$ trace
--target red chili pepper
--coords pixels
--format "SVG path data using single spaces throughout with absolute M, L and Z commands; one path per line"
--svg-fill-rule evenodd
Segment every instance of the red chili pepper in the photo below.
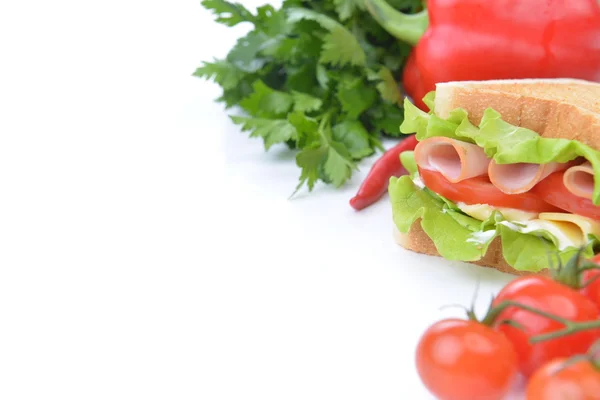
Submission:
M 384 0 L 366 0 L 367 7 L 375 19 L 392 35 L 415 46 L 412 52 L 413 62 L 408 64 L 403 72 L 405 90 L 417 105 L 423 108 L 422 98 L 440 82 L 474 80 L 535 78 L 576 78 L 600 82 L 600 6 L 597 0 L 516 0 L 497 1 L 485 0 L 428 0 L 427 9 L 413 15 L 403 14 L 392 7 Z
M 384 194 L 387 190 L 390 178 L 393 176 L 402 176 L 408 173 L 402 165 L 400 161 L 400 154 L 405 151 L 414 150 L 418 142 L 417 141 L 415 135 L 411 135 L 384 153 L 374 164 L 359 189 L 356 195 L 350 201 L 350 205 L 357 210 L 361 210 L 378 201 Z

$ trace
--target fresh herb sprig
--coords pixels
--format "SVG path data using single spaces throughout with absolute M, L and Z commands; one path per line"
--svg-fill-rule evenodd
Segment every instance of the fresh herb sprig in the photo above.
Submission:
M 317 1 L 285 0 L 279 10 L 268 4 L 260 7 L 253 13 L 240 4 L 222 0 L 204 0 L 201 4 L 215 15 L 216 21 L 230 27 L 243 23 L 253 24 L 253 29 L 244 37 L 240 38 L 224 59 L 205 62 L 195 71 L 194 76 L 212 80 L 222 87 L 222 95 L 216 100 L 225 104 L 226 109 L 240 108 L 244 115 L 232 115 L 230 119 L 253 137 L 262 137 L 266 151 L 276 144 L 283 143 L 296 152 L 296 163 L 301 169 L 297 190 L 306 184 L 310 192 L 319 180 L 337 187 L 342 186 L 357 168 L 357 162 L 379 150 L 383 150 L 380 140 L 382 135 L 398 136 L 403 117 L 401 85 L 397 82 L 411 47 L 400 42 L 384 31 L 365 9 L 362 0 L 325 0 Z M 421 0 L 398 0 L 390 3 L 407 12 L 420 11 Z

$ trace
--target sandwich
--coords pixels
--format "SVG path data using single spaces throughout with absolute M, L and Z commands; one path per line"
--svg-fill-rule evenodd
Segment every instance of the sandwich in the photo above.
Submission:
M 585 258 L 600 253 L 600 84 L 574 79 L 521 79 L 514 80 L 472 81 L 439 83 L 424 99 L 429 111 L 418 109 L 409 99 L 405 99 L 405 118 L 399 130 L 404 134 L 415 134 L 418 141 L 415 150 L 401 154 L 401 162 L 410 175 L 391 178 L 388 190 L 391 203 L 396 243 L 412 251 L 475 264 L 514 274 L 543 274 L 580 252 Z

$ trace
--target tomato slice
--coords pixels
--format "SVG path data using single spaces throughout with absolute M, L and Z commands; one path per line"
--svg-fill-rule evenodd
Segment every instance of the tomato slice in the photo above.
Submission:
M 455 202 L 462 202 L 466 204 L 486 204 L 498 207 L 510 208 L 534 212 L 561 212 L 561 209 L 553 205 L 549 204 L 537 195 L 530 191 L 525 193 L 512 195 L 503 193 L 490 182 L 487 176 L 476 177 L 464 180 L 457 183 L 451 183 L 440 173 L 436 171 L 432 171 L 419 168 L 420 175 L 426 187 L 435 192 Z
M 548 203 L 572 213 L 594 219 L 600 220 L 600 207 L 593 204 L 591 200 L 577 196 L 568 191 L 563 182 L 564 171 L 560 171 L 552 174 L 537 184 L 531 191 Z

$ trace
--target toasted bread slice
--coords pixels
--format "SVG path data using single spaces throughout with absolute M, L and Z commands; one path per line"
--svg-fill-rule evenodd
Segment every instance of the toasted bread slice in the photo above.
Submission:
M 581 80 L 569 79 L 525 79 L 519 80 L 470 81 L 441 83 L 436 84 L 435 113 L 442 118 L 447 118 L 450 112 L 458 107 L 466 110 L 472 123 L 478 126 L 486 108 L 492 108 L 500 113 L 503 120 L 511 124 L 531 129 L 544 137 L 577 140 L 595 149 L 600 151 L 600 84 Z
M 419 219 L 412 225 L 408 234 L 404 234 L 400 232 L 394 227 L 394 239 L 398 244 L 408 250 L 432 256 L 440 256 L 433 242 L 421 227 Z M 473 264 L 484 267 L 493 268 L 503 272 L 515 275 L 530 275 L 534 274 L 543 275 L 548 275 L 550 271 L 546 270 L 536 273 L 516 270 L 507 263 L 503 257 L 502 250 L 501 240 L 498 236 L 489 246 L 487 252 L 483 258 L 478 261 L 470 262 Z

